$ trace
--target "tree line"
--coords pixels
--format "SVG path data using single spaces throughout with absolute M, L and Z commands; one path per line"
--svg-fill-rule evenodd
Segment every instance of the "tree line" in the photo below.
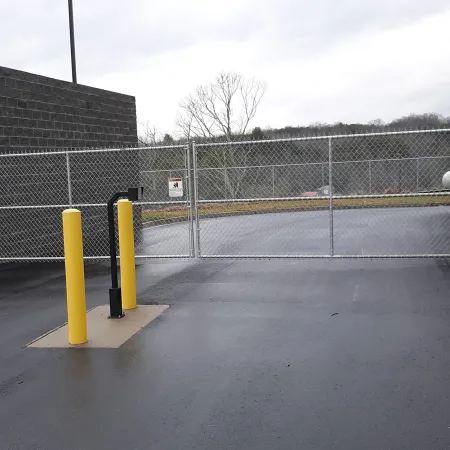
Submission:
M 336 164 L 334 179 L 334 188 L 343 193 L 373 190 L 380 192 L 387 190 L 401 192 L 421 186 L 432 186 L 436 184 L 441 172 L 442 161 L 423 159 L 421 171 L 408 167 L 412 159 L 450 157 L 450 132 L 414 135 L 376 136 L 358 136 L 361 134 L 405 130 L 450 128 L 450 118 L 435 113 L 413 114 L 385 123 L 379 118 L 366 124 L 324 123 L 315 123 L 308 126 L 287 126 L 280 129 L 251 126 L 267 88 L 267 83 L 230 72 L 225 72 L 218 75 L 212 83 L 200 87 L 181 101 L 177 119 L 177 140 L 169 134 L 160 137 L 155 128 L 147 124 L 142 125 L 139 140 L 141 145 L 159 145 L 168 146 L 192 140 L 208 145 L 198 149 L 197 158 L 200 176 L 202 180 L 200 196 L 204 198 L 245 198 L 253 196 L 297 195 L 304 190 L 314 189 L 328 182 L 329 145 L 327 139 L 293 140 L 282 140 L 296 137 L 346 135 L 332 140 L 333 148 L 333 160 Z M 146 156 L 145 165 L 154 169 L 169 170 L 182 168 L 185 160 L 180 151 L 161 150 Z M 379 183 L 368 182 L 369 164 Z M 267 166 L 277 166 L 269 174 Z M 221 141 L 231 145 L 218 145 Z M 274 177 L 278 182 L 275 190 Z

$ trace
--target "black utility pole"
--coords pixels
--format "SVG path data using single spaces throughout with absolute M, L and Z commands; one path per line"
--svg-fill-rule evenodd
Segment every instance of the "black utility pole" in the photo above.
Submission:
M 76 63 L 75 48 L 74 28 L 73 13 L 73 9 L 72 0 L 68 0 L 69 16 L 70 38 L 71 53 L 72 75 L 72 79 L 73 83 L 77 83 Z

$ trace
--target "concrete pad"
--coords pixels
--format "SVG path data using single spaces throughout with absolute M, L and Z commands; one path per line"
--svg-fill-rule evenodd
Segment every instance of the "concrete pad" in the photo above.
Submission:
M 80 345 L 71 345 L 68 341 L 68 327 L 67 323 L 41 336 L 27 345 L 27 347 L 42 348 L 117 348 L 124 343 L 167 309 L 168 305 L 138 305 L 137 309 L 125 311 L 125 317 L 121 319 L 108 319 L 109 313 L 109 305 L 102 305 L 89 310 L 87 315 L 88 342 Z

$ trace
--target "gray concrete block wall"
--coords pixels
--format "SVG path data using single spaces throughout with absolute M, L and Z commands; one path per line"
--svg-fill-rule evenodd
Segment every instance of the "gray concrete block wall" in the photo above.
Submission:
M 6 68 L 0 66 L 0 149 L 18 152 L 28 149 L 74 147 L 72 148 L 111 146 L 132 146 L 137 144 L 136 116 L 135 97 L 76 84 Z
M 0 154 L 14 154 L 71 149 L 113 147 L 133 147 L 137 145 L 136 107 L 134 97 L 7 68 L 0 66 Z M 0 157 L 0 206 L 63 205 L 68 203 L 66 155 Z M 61 230 L 61 214 L 63 207 L 22 210 L 0 209 L 0 257 L 43 256 L 60 256 L 62 251 Z M 95 157 L 83 156 L 70 156 L 71 177 L 73 184 L 73 202 L 102 203 L 115 191 L 139 183 L 139 158 L 130 158 L 129 152 L 120 152 L 113 155 L 98 152 Z M 87 254 L 107 251 L 107 225 L 104 220 L 105 215 L 100 207 L 83 209 L 83 229 Z

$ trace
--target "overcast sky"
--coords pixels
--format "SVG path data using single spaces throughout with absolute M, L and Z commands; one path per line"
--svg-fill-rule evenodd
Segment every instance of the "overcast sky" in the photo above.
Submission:
M 74 6 L 78 77 L 80 83 L 137 96 L 138 119 L 151 122 L 162 132 L 172 133 L 179 100 L 198 85 L 212 80 L 218 72 L 232 70 L 267 81 L 268 87 L 252 126 L 281 127 L 288 125 L 307 125 L 313 122 L 364 122 L 378 118 L 388 121 L 410 113 L 435 112 L 450 116 L 450 0 L 108 0 L 73 0 Z M 4 43 L 0 47 L 0 65 L 67 80 L 71 79 L 67 0 L 15 0 L 0 2 L 0 23 Z

